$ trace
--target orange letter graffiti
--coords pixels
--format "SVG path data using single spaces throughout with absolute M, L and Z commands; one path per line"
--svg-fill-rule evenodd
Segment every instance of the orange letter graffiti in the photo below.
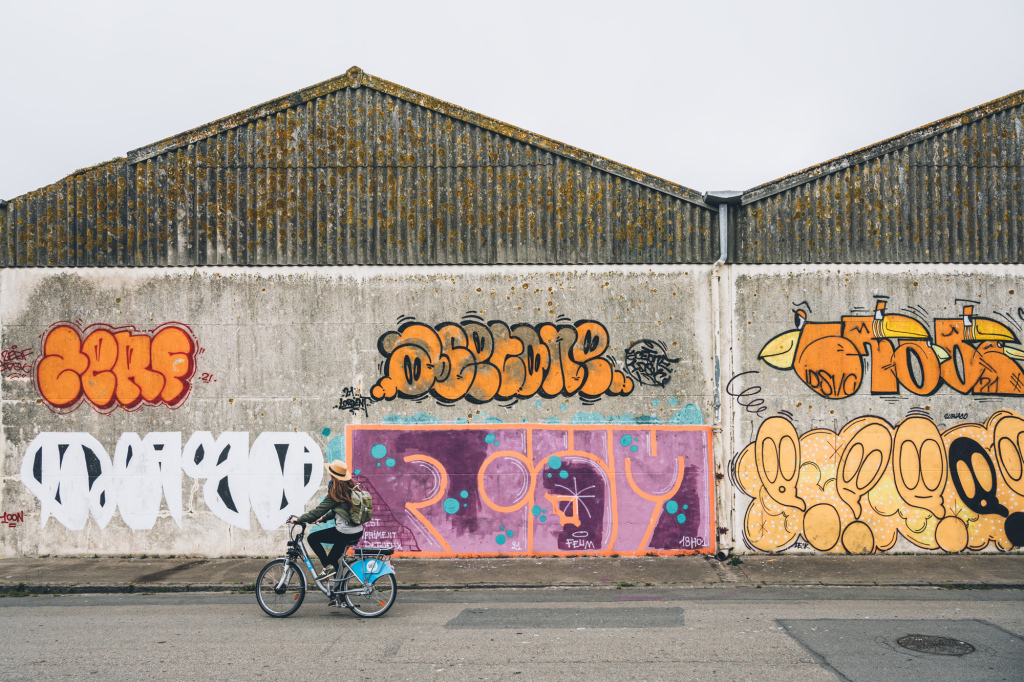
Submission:
M 148 332 L 138 332 L 132 327 L 113 328 L 106 325 L 94 325 L 82 333 L 76 325 L 62 323 L 51 329 L 43 342 L 43 353 L 36 372 L 36 383 L 45 404 L 59 410 L 74 410 L 83 399 L 102 412 L 119 407 L 129 410 L 145 405 L 165 404 L 172 407 L 178 405 L 187 397 L 190 387 L 189 381 L 195 370 L 196 347 L 190 332 L 183 326 L 170 323 Z
M 633 380 L 613 368 L 612 362 L 604 355 L 609 347 L 609 335 L 605 327 L 596 321 L 582 320 L 573 325 L 517 324 L 511 328 L 502 321 L 483 322 L 474 317 L 460 324 L 445 322 L 433 328 L 420 323 L 408 323 L 395 332 L 389 332 L 378 338 L 378 350 L 385 358 L 383 374 L 371 390 L 373 399 L 418 398 L 429 392 L 441 401 L 453 402 L 463 398 L 478 404 L 496 399 L 513 400 L 539 395 L 548 398 L 580 394 L 591 399 L 606 395 L 627 395 L 633 391 Z

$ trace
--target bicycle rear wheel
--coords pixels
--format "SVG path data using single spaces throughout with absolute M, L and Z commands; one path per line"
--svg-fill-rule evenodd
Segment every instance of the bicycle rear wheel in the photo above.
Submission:
M 299 565 L 287 559 L 277 559 L 267 564 L 260 572 L 256 584 L 256 594 L 259 605 L 268 615 L 278 618 L 286 617 L 294 613 L 302 604 L 306 590 L 306 579 Z
M 366 585 L 352 574 L 341 582 L 345 600 L 351 610 L 358 615 L 365 618 L 379 617 L 388 611 L 395 601 L 397 588 L 394 574 L 386 574 L 378 577 Z

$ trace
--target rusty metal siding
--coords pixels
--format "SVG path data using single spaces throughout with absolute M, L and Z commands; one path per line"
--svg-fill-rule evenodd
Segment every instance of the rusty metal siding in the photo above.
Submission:
M 912 234 L 922 253 L 940 262 L 993 263 L 1024 263 L 1024 191 L 1022 167 L 1024 161 L 1024 107 L 1017 107 L 911 147 L 908 165 L 912 198 Z
M 8 202 L 5 216 L 0 213 L 0 228 L 4 233 L 0 241 L 0 267 L 67 266 L 116 266 L 133 264 L 125 246 L 128 234 L 127 213 L 127 168 L 124 158 L 78 172 L 54 184 L 29 193 Z
M 213 124 L 211 134 L 185 133 L 186 139 L 159 144 L 123 160 L 77 173 L 62 182 L 12 201 L 8 216 L 3 265 L 138 266 L 542 263 L 553 264 L 714 262 L 718 235 L 714 210 L 582 162 L 369 87 L 343 87 L 228 126 Z
M 877 150 L 868 149 L 821 166 L 745 193 L 743 206 L 738 211 L 734 254 L 740 263 L 1024 263 L 1024 189 L 1021 166 L 1024 162 L 1024 109 L 1022 92 L 1003 99 L 1010 105 L 994 111 L 988 104 L 894 140 L 899 144 L 880 143 Z

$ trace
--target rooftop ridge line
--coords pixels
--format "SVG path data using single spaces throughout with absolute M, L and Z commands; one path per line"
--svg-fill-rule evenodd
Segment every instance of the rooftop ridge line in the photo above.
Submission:
M 705 208 L 710 208 L 704 203 L 702 194 L 694 190 L 603 157 L 464 108 L 367 73 L 354 65 L 344 74 L 208 123 L 126 153 L 127 163 L 133 165 L 232 129 L 346 88 L 366 87 L 509 138 L 522 142 L 576 162 L 588 165 L 615 176 Z
M 990 116 L 1024 104 L 1024 90 L 1020 90 L 964 111 L 889 138 L 749 189 L 743 193 L 742 206 L 773 196 L 793 188 L 866 162 L 892 152 Z

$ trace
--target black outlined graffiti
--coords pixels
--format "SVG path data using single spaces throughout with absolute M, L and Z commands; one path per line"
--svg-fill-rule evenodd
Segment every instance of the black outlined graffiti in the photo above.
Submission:
M 744 375 L 751 374 L 757 374 L 760 372 L 754 371 L 749 371 L 734 375 L 727 384 L 726 391 L 728 395 L 735 398 L 738 405 L 743 408 L 748 413 L 761 417 L 768 409 L 762 398 L 753 398 L 753 396 L 761 392 L 761 388 L 759 385 L 751 386 L 737 393 L 733 392 L 733 382 Z M 743 399 L 749 399 L 749 402 L 743 402 Z
M 680 362 L 678 358 L 673 359 L 668 356 L 667 347 L 663 342 L 646 339 L 642 339 L 630 345 L 625 351 L 625 370 L 636 381 L 641 384 L 662 387 L 666 386 L 672 378 L 672 364 Z
M 347 411 L 351 414 L 362 412 L 364 416 L 368 416 L 368 406 L 376 402 L 371 396 L 362 396 L 359 389 L 351 387 L 347 387 L 342 390 L 342 395 L 333 409 L 337 409 Z
M 473 403 L 485 403 L 494 400 L 512 401 L 537 395 L 547 398 L 578 395 L 583 399 L 592 400 L 604 396 L 629 395 L 633 389 L 633 380 L 614 369 L 612 361 L 604 355 L 609 346 L 609 333 L 602 323 L 591 320 L 580 320 L 572 324 L 516 324 L 511 327 L 499 319 L 485 323 L 478 315 L 467 314 L 461 323 L 445 322 L 432 327 L 423 323 L 404 321 L 396 331 L 387 332 L 378 339 L 378 350 L 385 359 L 381 366 L 381 377 L 371 389 L 371 397 L 376 400 L 435 398 L 440 404 L 450 404 L 463 398 Z

